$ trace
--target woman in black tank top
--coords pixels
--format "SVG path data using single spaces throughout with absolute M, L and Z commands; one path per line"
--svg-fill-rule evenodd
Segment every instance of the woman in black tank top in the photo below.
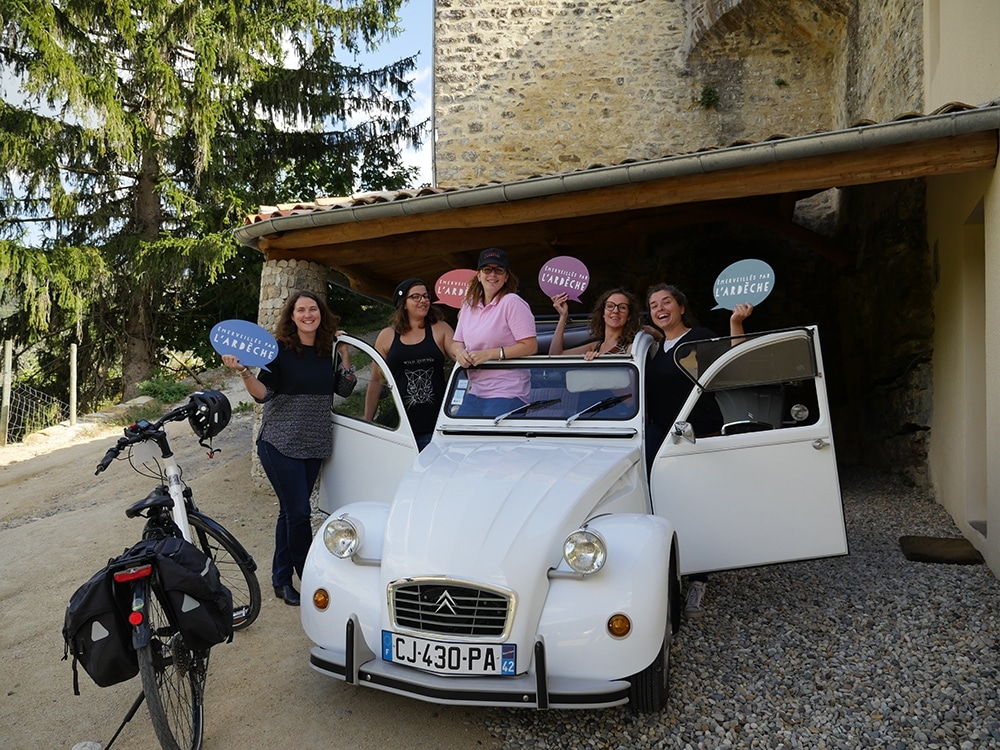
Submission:
M 439 311 L 432 305 L 428 288 L 421 279 L 411 278 L 401 283 L 396 289 L 393 296 L 396 308 L 388 326 L 380 332 L 374 347 L 385 359 L 402 399 L 408 420 L 420 451 L 430 442 L 445 390 L 444 367 L 446 352 L 450 352 L 453 339 L 453 329 L 442 319 Z M 383 380 L 381 372 L 373 372 L 366 395 L 365 418 L 371 422 L 374 418 Z

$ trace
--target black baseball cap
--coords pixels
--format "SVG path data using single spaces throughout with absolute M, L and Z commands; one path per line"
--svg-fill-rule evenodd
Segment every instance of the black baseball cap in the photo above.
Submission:
M 501 267 L 506 270 L 509 264 L 506 253 L 502 249 L 496 248 L 489 248 L 482 251 L 480 254 L 477 266 L 477 270 L 487 265 L 496 265 Z

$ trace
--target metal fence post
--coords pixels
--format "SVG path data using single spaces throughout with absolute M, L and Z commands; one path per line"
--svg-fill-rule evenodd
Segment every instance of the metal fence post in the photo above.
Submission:
M 70 426 L 74 426 L 77 421 L 77 343 L 70 343 L 70 362 L 69 385 L 69 422 Z
M 10 415 L 11 390 L 12 376 L 12 340 L 4 340 L 2 395 L 0 398 L 0 447 L 7 445 L 8 430 Z

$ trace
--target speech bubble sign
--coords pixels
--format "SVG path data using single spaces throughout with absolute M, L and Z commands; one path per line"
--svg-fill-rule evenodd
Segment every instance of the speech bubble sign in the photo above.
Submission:
M 546 262 L 539 271 L 538 280 L 541 290 L 550 297 L 560 294 L 565 293 L 569 299 L 579 302 L 581 294 L 587 289 L 590 279 L 589 271 L 584 263 L 572 256 L 558 256 Z
M 244 366 L 258 366 L 267 371 L 266 365 L 276 358 L 278 351 L 278 344 L 270 332 L 256 324 L 238 319 L 232 319 L 217 323 L 210 331 L 210 343 L 219 355 L 230 354 L 237 356 Z
M 476 271 L 471 269 L 455 269 L 444 274 L 435 282 L 434 291 L 440 303 L 455 308 L 461 308 L 467 292 L 469 283 L 476 275 Z
M 729 265 L 717 278 L 713 287 L 713 294 L 717 304 L 712 310 L 724 309 L 733 310 L 738 304 L 747 303 L 756 306 L 770 294 L 774 287 L 775 279 L 773 269 L 766 262 L 756 259 L 745 259 Z

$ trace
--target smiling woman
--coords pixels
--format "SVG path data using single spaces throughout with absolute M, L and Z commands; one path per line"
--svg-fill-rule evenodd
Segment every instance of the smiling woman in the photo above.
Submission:
M 470 281 L 465 300 L 460 310 L 452 352 L 457 363 L 468 370 L 470 386 L 462 407 L 462 416 L 495 416 L 527 403 L 529 385 L 520 372 L 513 371 L 487 372 L 474 369 L 485 362 L 534 355 L 538 349 L 535 323 L 529 305 L 516 294 L 518 281 L 510 271 L 506 253 L 498 248 L 488 248 L 480 253 L 476 276 Z

